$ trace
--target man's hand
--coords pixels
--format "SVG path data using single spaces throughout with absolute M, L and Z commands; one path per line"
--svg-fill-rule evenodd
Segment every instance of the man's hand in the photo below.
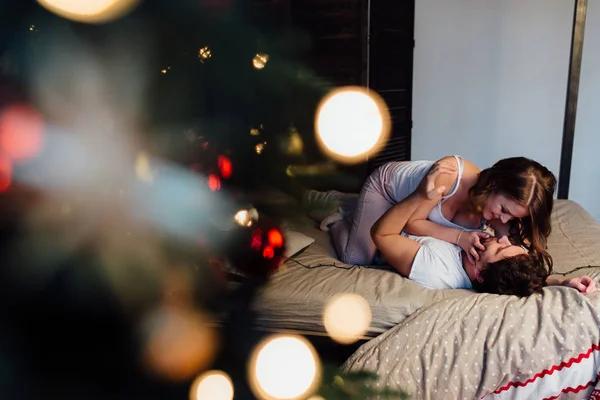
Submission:
M 446 186 L 440 186 L 436 187 L 436 179 L 442 174 L 456 174 L 457 166 L 451 164 L 436 162 L 433 165 L 421 181 L 416 190 L 416 192 L 424 196 L 429 200 L 433 200 L 439 198 L 446 189 Z
M 563 285 L 577 289 L 580 293 L 588 294 L 596 292 L 597 290 L 596 284 L 594 280 L 588 276 L 585 275 L 577 277 L 564 281 Z

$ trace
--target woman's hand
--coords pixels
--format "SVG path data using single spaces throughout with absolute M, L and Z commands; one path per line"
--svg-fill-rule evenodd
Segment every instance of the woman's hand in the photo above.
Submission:
M 460 235 L 460 237 L 457 244 L 466 252 L 467 258 L 470 263 L 474 265 L 480 258 L 477 249 L 481 250 L 485 250 L 485 246 L 481 243 L 481 239 L 485 239 L 489 238 L 489 234 L 478 231 L 463 231 Z
M 433 164 L 433 165 L 422 179 L 416 190 L 416 192 L 424 196 L 429 200 L 434 200 L 440 198 L 447 187 L 443 185 L 436 187 L 437 183 L 436 182 L 437 178 L 442 174 L 455 174 L 457 170 L 456 165 L 437 162 Z
M 597 291 L 596 283 L 593 279 L 586 275 L 581 276 L 569 279 L 564 282 L 563 285 L 577 289 L 579 292 L 587 294 L 593 293 Z

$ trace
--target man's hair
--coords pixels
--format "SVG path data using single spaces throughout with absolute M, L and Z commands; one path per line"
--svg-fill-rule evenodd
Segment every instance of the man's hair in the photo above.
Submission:
M 488 264 L 480 273 L 483 282 L 473 281 L 473 289 L 479 292 L 512 295 L 523 297 L 536 293 L 541 293 L 544 286 L 546 286 L 546 282 L 549 272 L 543 261 L 534 255 L 530 254 L 524 254 L 511 257 L 508 257 L 496 262 Z

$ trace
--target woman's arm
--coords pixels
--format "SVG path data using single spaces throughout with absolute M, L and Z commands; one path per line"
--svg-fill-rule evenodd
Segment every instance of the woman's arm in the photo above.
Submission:
M 437 202 L 441 198 L 441 194 L 446 187 L 436 185 L 436 178 L 442 174 L 449 174 L 447 167 L 441 167 L 436 163 L 425 176 L 417 189 L 410 195 L 387 211 L 371 228 L 371 236 L 376 246 L 387 261 L 391 265 L 399 271 L 401 275 L 408 277 L 410 273 L 414 259 L 421 245 L 418 243 L 400 234 L 411 215 L 417 210 L 422 203 L 432 200 Z
M 546 280 L 546 284 L 549 286 L 565 286 L 574 288 L 578 290 L 579 292 L 588 294 L 596 292 L 597 290 L 596 284 L 594 280 L 586 275 L 573 278 L 568 278 L 548 277 Z
M 425 199 L 422 203 L 409 218 L 404 228 L 404 232 L 417 236 L 428 236 L 449 242 L 455 243 L 460 231 L 459 229 L 445 227 L 428 220 L 428 217 L 432 210 L 439 202 L 440 198 L 434 199 Z M 444 186 L 446 188 L 441 196 L 446 195 L 455 182 L 458 177 L 458 169 L 454 157 L 446 157 L 437 161 L 435 165 L 443 166 L 451 172 L 437 177 L 435 183 L 436 187 Z
M 377 248 L 388 263 L 392 266 L 404 277 L 408 277 L 410 273 L 414 259 L 421 245 L 418 243 L 400 234 L 402 226 L 406 223 L 407 219 L 426 198 L 415 192 L 410 195 L 395 205 L 384 214 L 371 228 L 371 237 Z
M 485 248 L 481 242 L 481 238 L 486 238 L 490 236 L 484 233 L 475 231 L 471 232 L 465 232 L 460 229 L 443 226 L 428 220 L 429 215 L 439 200 L 434 201 L 429 200 L 421 205 L 409 219 L 404 229 L 406 233 L 418 236 L 428 236 L 459 245 L 466 253 L 469 260 L 473 263 L 480 258 L 477 249 L 484 250 Z M 454 184 L 457 178 L 457 173 L 453 175 L 448 175 L 440 177 L 444 181 L 436 183 L 450 188 Z M 454 157 L 447 157 L 437 162 L 452 168 L 458 172 Z M 467 178 L 467 181 L 472 180 Z

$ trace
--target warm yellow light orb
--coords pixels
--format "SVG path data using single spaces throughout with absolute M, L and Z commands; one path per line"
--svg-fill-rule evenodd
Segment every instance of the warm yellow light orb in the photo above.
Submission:
M 317 141 L 323 151 L 333 158 L 341 162 L 348 163 L 363 162 L 367 156 L 371 156 L 380 149 L 382 144 L 388 139 L 390 128 L 390 115 L 384 101 L 376 92 L 360 87 L 345 87 L 333 91 L 322 100 L 318 108 L 315 124 L 315 129 L 317 136 Z
M 235 214 L 234 219 L 240 226 L 248 227 L 252 226 L 253 222 L 258 220 L 258 211 L 254 208 L 247 210 L 240 210 Z
M 147 183 L 152 183 L 154 179 L 153 174 L 151 168 L 151 164 L 149 156 L 145 152 L 141 152 L 136 156 L 135 169 L 136 175 L 138 178 L 140 180 Z
M 103 23 L 112 21 L 124 15 L 133 9 L 139 2 L 139 0 L 37 0 L 41 5 L 50 11 L 64 18 L 86 23 Z
M 307 340 L 299 336 L 282 335 L 272 337 L 264 341 L 255 351 L 251 360 L 250 369 L 250 382 L 253 390 L 258 398 L 269 400 L 296 399 L 309 395 L 319 383 L 320 373 L 316 352 Z
M 200 48 L 198 52 L 198 57 L 204 60 L 211 58 L 212 54 L 212 52 L 209 46 L 205 46 L 201 48 Z
M 253 58 L 252 62 L 255 69 L 263 69 L 266 65 L 269 59 L 269 55 L 264 53 L 259 53 Z
M 323 319 L 326 330 L 332 339 L 343 344 L 349 344 L 359 340 L 361 336 L 365 334 L 368 329 L 371 322 L 372 315 L 369 303 L 361 296 L 357 294 L 345 293 L 335 296 L 329 300 L 325 308 Z
M 221 371 L 207 371 L 196 379 L 192 385 L 190 392 L 190 400 L 232 400 L 234 396 L 234 390 L 232 382 L 229 376 L 225 373 Z

